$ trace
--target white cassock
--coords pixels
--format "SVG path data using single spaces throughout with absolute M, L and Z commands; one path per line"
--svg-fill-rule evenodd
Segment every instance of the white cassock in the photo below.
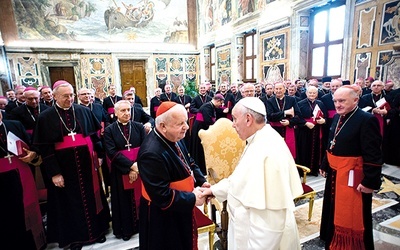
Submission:
M 255 250 L 278 249 L 287 250 L 300 249 L 300 244 L 296 221 L 294 215 L 294 204 L 293 199 L 303 193 L 300 177 L 292 156 L 284 140 L 268 123 L 263 128 L 247 139 L 247 145 L 237 166 L 232 174 L 211 187 L 213 193 L 219 201 L 227 200 L 229 216 L 228 239 L 228 249 L 250 249 Z

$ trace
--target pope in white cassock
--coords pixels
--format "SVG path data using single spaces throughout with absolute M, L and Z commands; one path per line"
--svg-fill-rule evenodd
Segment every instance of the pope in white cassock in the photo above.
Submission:
M 228 232 L 228 249 L 300 249 L 300 242 L 294 214 L 294 204 L 293 199 L 303 193 L 299 175 L 293 158 L 284 140 L 269 124 L 265 124 L 266 109 L 262 101 L 255 97 L 247 97 L 239 101 L 235 106 L 232 112 L 233 120 L 233 126 L 242 140 L 246 140 L 247 144 L 239 162 L 232 175 L 207 189 L 203 189 L 203 196 L 213 195 L 220 201 L 227 200 L 230 217 Z

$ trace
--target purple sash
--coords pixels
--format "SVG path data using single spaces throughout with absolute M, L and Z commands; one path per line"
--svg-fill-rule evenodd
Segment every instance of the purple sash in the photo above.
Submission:
M 332 119 L 336 113 L 336 110 L 328 110 L 328 118 L 331 118 Z
M 197 114 L 196 112 L 196 120 L 199 121 L 204 121 L 204 118 L 202 113 L 198 112 Z
M 107 110 L 108 114 L 114 114 L 115 112 L 114 107 L 109 107 Z
M 296 158 L 296 149 L 295 136 L 294 129 L 288 126 L 284 126 L 279 122 L 273 122 L 269 121 L 270 125 L 274 127 L 285 127 L 285 136 L 284 138 L 287 145 L 294 159 Z

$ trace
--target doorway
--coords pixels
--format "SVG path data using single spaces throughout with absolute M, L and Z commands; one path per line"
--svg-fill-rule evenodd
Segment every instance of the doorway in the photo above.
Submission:
M 76 91 L 77 93 L 75 78 L 74 72 L 74 68 L 72 67 L 54 67 L 48 66 L 49 72 L 51 87 L 53 90 L 53 86 L 56 81 L 60 80 L 64 80 L 68 82 L 72 85 L 74 92 Z M 75 101 L 77 104 L 77 96 L 75 96 Z
M 147 99 L 146 70 L 145 66 L 146 60 L 119 60 L 119 65 L 121 77 L 121 88 L 123 93 L 131 87 L 134 87 L 136 91 L 136 95 L 140 97 L 144 106 L 147 107 Z
M 74 68 L 72 67 L 50 67 L 49 65 L 49 73 L 50 77 L 51 87 L 53 87 L 53 84 L 58 80 L 64 80 L 68 82 L 73 86 L 74 90 L 76 90 L 76 85 L 75 81 Z

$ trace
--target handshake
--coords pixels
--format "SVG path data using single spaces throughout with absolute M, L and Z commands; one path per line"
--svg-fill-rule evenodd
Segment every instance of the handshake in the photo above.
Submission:
M 213 196 L 211 189 L 211 184 L 210 184 L 207 182 L 205 182 L 201 187 L 197 187 L 191 192 L 194 193 L 196 198 L 196 202 L 195 204 L 196 206 L 200 206 L 204 204 L 204 202 L 208 202 Z

